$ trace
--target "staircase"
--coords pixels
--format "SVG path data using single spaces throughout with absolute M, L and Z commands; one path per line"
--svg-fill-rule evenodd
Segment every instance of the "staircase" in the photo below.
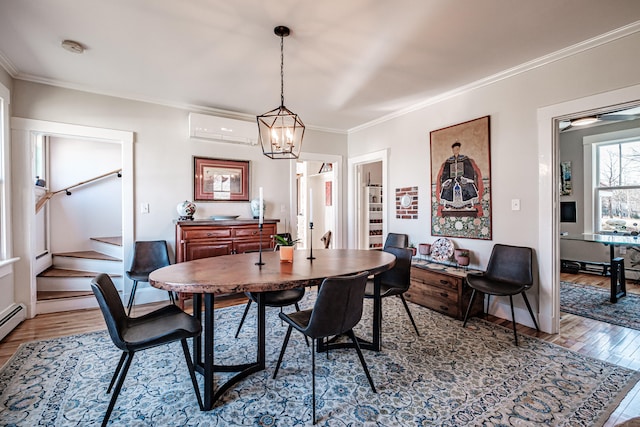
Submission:
M 101 272 L 109 274 L 120 293 L 123 293 L 123 285 L 122 236 L 110 237 L 90 238 L 91 250 L 65 253 L 53 253 L 52 258 L 53 265 L 37 276 L 37 313 L 40 314 L 97 307 L 97 302 L 91 290 L 90 280 Z

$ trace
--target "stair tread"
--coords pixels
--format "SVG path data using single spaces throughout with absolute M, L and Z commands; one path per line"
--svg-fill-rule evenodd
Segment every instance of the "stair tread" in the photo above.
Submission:
M 114 236 L 110 237 L 93 237 L 89 239 L 92 240 L 117 246 L 122 246 L 122 236 Z
M 90 291 L 37 291 L 37 300 L 42 301 L 62 299 L 69 298 L 75 298 L 92 297 L 93 293 Z
M 88 251 L 83 251 L 60 253 L 56 253 L 52 255 L 56 256 L 60 256 L 77 258 L 90 259 L 104 260 L 115 261 L 122 261 L 121 259 L 114 257 L 95 251 L 90 250 Z
M 65 269 L 53 267 L 49 267 L 38 275 L 37 277 L 89 277 L 93 278 L 99 274 L 99 272 Z M 122 277 L 121 275 L 115 274 L 108 274 L 112 277 Z

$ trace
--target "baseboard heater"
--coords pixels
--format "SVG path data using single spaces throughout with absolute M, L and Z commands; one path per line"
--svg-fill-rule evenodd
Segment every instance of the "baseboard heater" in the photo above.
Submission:
M 24 304 L 16 304 L 14 303 L 5 310 L 4 309 L 2 317 L 0 320 L 0 340 L 6 336 L 26 318 L 26 308 Z

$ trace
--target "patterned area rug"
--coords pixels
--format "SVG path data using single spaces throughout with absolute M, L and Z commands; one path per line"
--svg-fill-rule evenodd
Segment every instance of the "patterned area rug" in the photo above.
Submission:
M 630 294 L 620 299 L 614 304 L 609 301 L 610 296 L 610 292 L 604 289 L 582 284 L 562 281 L 561 284 L 560 299 L 561 311 L 572 314 L 597 320 L 616 325 L 634 329 L 640 330 L 640 296 L 635 294 Z
M 379 393 L 372 394 L 354 350 L 339 350 L 317 357 L 318 424 L 325 426 L 541 426 L 600 426 L 639 378 L 640 373 L 575 353 L 555 345 L 521 335 L 520 347 L 514 346 L 511 330 L 473 318 L 464 330 L 461 322 L 412 304 L 411 309 L 421 332 L 421 337 L 415 335 L 398 298 L 384 300 L 383 352 L 363 351 Z M 277 317 L 277 309 L 267 309 L 267 369 L 250 376 L 231 389 L 211 412 L 202 412 L 198 409 L 179 344 L 165 345 L 136 356 L 111 418 L 111 425 L 140 426 L 279 426 L 311 425 L 311 388 L 310 351 L 301 335 L 294 332 L 277 379 L 271 378 L 286 329 Z M 100 424 L 110 396 L 105 392 L 119 355 L 105 331 L 25 344 L 0 371 L 0 425 L 33 426 L 91 426 Z M 254 343 L 255 309 L 238 339 L 232 338 L 244 306 L 216 310 L 216 358 L 218 363 L 250 360 Z M 364 321 L 355 332 L 366 338 L 369 323 Z M 367 300 L 365 317 L 370 319 L 370 306 Z M 310 307 L 311 301 L 307 297 L 302 306 Z

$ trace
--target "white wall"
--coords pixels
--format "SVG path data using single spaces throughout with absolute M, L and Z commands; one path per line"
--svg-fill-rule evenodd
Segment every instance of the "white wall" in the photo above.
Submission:
M 256 197 L 258 187 L 263 186 L 266 205 L 266 217 L 284 219 L 289 213 L 289 166 L 287 161 L 269 159 L 262 155 L 260 147 L 255 147 L 190 139 L 188 135 L 188 111 L 162 106 L 93 94 L 22 81 L 15 81 L 13 116 L 19 117 L 116 129 L 135 131 L 135 204 L 136 208 L 135 229 L 135 239 L 140 240 L 164 239 L 172 243 L 174 239 L 174 226 L 172 221 L 177 218 L 176 204 L 186 199 L 193 200 L 193 156 L 232 159 L 251 160 L 251 174 L 250 197 Z M 347 156 L 346 135 L 307 129 L 302 151 Z M 234 214 L 246 218 L 251 217 L 249 202 L 199 202 L 195 218 L 207 218 L 214 214 Z M 150 214 L 140 214 L 140 203 L 150 203 Z M 279 207 L 285 203 L 288 211 L 282 214 Z
M 122 236 L 122 180 L 115 175 L 111 175 L 98 181 L 70 190 L 72 194 L 68 196 L 63 192 L 53 197 L 49 202 L 51 237 L 51 251 L 55 253 L 86 250 L 91 248 L 90 237 Z M 97 141 L 90 141 L 59 137 L 51 137 L 49 148 L 50 157 L 48 186 L 50 191 L 56 191 L 121 168 L 122 164 L 121 145 L 112 143 Z M 68 167 L 71 163 L 75 167 Z
M 550 251 L 551 247 L 538 247 L 539 231 L 538 193 L 540 177 L 545 171 L 540 169 L 539 161 L 537 124 L 538 108 L 640 83 L 640 56 L 629 54 L 640 49 L 640 34 L 633 34 L 577 54 L 457 95 L 385 122 L 353 132 L 349 137 L 349 156 L 353 157 L 389 147 L 389 191 L 402 186 L 419 186 L 419 220 L 402 220 L 389 217 L 389 231 L 409 233 L 412 242 L 433 242 L 434 238 L 430 233 L 430 181 L 429 132 L 441 128 L 484 116 L 490 115 L 493 241 L 461 239 L 453 239 L 457 246 L 463 246 L 471 250 L 473 266 L 485 267 L 494 243 L 530 246 L 539 253 Z M 511 199 L 521 199 L 521 211 L 511 211 Z M 528 315 L 517 315 L 518 321 L 526 324 Z M 531 292 L 534 306 L 538 305 L 535 288 Z M 549 277 L 539 279 L 549 283 Z M 516 304 L 522 304 L 521 300 L 516 299 Z

